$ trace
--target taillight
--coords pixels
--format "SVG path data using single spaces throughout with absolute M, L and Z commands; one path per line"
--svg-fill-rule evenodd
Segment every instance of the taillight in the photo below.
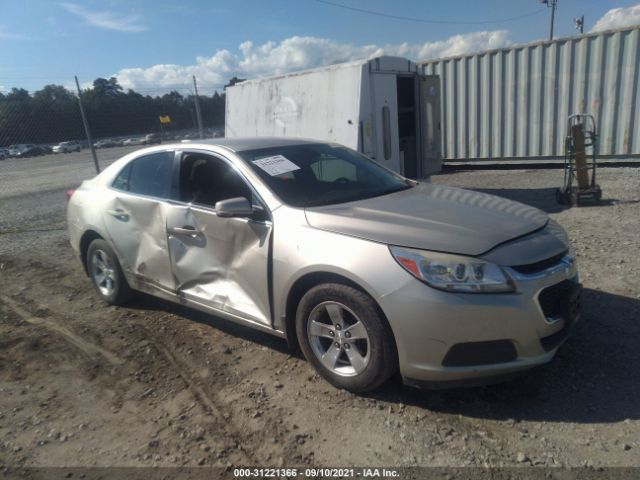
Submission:
M 74 189 L 70 189 L 66 191 L 67 201 L 68 203 L 75 192 L 76 190 Z

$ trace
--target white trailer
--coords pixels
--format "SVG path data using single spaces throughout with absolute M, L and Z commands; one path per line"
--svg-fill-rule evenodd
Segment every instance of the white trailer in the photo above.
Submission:
M 225 135 L 230 138 L 271 136 L 300 137 L 336 142 L 357 150 L 391 169 L 411 178 L 422 178 L 441 169 L 440 146 L 440 84 L 438 75 L 421 75 L 414 63 L 404 58 L 384 56 L 378 58 L 341 64 L 274 77 L 246 81 L 226 89 Z

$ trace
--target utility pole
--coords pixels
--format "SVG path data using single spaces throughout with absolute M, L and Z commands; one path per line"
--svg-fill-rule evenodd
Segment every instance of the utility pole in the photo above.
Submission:
M 99 175 L 100 169 L 97 157 L 91 136 L 88 122 L 84 108 L 82 100 L 82 95 L 77 76 L 75 76 L 75 81 L 77 88 L 79 105 L 82 119 L 86 135 L 92 155 L 96 171 Z
M 583 34 L 584 26 L 584 15 L 583 15 L 580 17 L 574 18 L 574 20 L 575 28 L 580 31 L 580 34 Z
M 197 120 L 199 133 L 199 138 L 203 139 L 203 129 L 201 113 L 200 107 L 196 78 L 194 74 L 193 77 L 193 81 L 195 93 L 195 99 L 194 97 L 195 103 Z
M 540 0 L 541 3 L 547 5 L 547 7 L 551 8 L 550 32 L 549 39 L 549 40 L 553 40 L 554 24 L 555 18 L 555 14 L 557 6 L 558 0 Z

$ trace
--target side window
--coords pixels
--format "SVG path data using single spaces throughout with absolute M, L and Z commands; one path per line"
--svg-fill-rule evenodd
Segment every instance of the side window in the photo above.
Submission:
M 131 168 L 131 163 L 128 163 L 121 171 L 113 182 L 112 187 L 119 190 L 128 191 L 129 189 L 129 179 Z
M 239 197 L 244 197 L 252 202 L 252 191 L 242 177 L 226 162 L 218 158 L 206 155 L 186 153 L 183 157 L 180 169 L 180 201 L 197 204 L 213 208 L 218 201 Z
M 316 177 L 319 181 L 330 182 L 334 182 L 337 180 L 353 182 L 357 181 L 357 170 L 355 165 L 342 159 L 322 155 L 320 160 L 312 164 L 311 167 Z
M 161 198 L 168 198 L 170 189 L 174 154 L 171 152 L 161 152 L 141 157 L 133 161 L 130 168 L 128 183 L 128 192 L 151 196 Z

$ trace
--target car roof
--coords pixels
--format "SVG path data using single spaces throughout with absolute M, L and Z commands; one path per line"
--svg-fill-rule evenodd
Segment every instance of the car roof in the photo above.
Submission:
M 252 137 L 248 138 L 222 138 L 207 140 L 195 140 L 191 142 L 179 143 L 180 148 L 184 148 L 188 145 L 196 146 L 197 145 L 205 145 L 220 146 L 232 151 L 237 152 L 266 148 L 310 144 L 326 143 L 328 142 L 318 140 L 299 138 L 267 137 Z

